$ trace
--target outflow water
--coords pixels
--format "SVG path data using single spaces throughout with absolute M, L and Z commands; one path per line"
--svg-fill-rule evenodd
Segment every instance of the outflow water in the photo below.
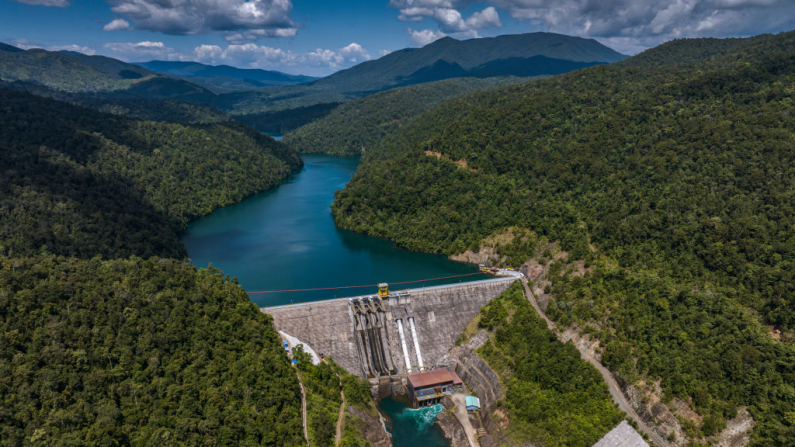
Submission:
M 443 409 L 442 404 L 418 409 L 412 409 L 404 402 L 391 399 L 382 399 L 379 404 L 382 411 L 387 414 L 391 422 L 388 428 L 393 436 L 393 447 L 449 447 L 450 443 L 444 436 L 440 427 L 434 423 L 436 417 Z
M 219 210 L 190 224 L 182 239 L 194 264 L 203 268 L 211 263 L 233 277 L 249 292 L 365 285 L 365 287 L 334 290 L 251 294 L 251 300 L 261 307 L 375 293 L 373 285 L 382 282 L 398 282 L 476 273 L 476 266 L 451 261 L 442 256 L 417 253 L 399 249 L 391 242 L 339 229 L 335 226 L 330 210 L 335 191 L 343 188 L 358 167 L 358 157 L 335 157 L 320 155 L 306 155 L 304 169 L 292 175 L 276 188 L 254 196 L 239 203 Z M 420 282 L 391 288 L 430 286 L 454 282 L 486 279 L 487 275 L 472 275 L 448 280 Z

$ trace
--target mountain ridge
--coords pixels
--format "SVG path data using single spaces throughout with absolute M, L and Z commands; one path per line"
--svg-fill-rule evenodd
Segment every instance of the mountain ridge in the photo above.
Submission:
M 135 62 L 135 64 L 158 73 L 175 76 L 206 85 L 220 88 L 237 89 L 246 89 L 270 87 L 305 83 L 314 81 L 319 78 L 302 75 L 294 75 L 273 70 L 253 69 L 240 68 L 228 65 L 211 65 L 193 61 L 173 61 L 154 60 L 145 62 Z
M 345 86 L 346 89 L 370 90 L 380 90 L 372 81 L 361 83 L 363 77 L 377 79 L 381 84 L 390 86 L 399 84 L 398 77 L 409 75 L 440 60 L 456 63 L 467 71 L 490 61 L 515 57 L 529 58 L 535 56 L 540 56 L 577 62 L 592 63 L 596 62 L 611 63 L 623 60 L 625 56 L 594 40 L 552 33 L 537 32 L 533 33 L 516 34 L 459 41 L 449 37 L 445 37 L 420 48 L 397 51 L 371 61 L 367 61 L 314 82 L 312 86 L 322 86 L 334 83 Z

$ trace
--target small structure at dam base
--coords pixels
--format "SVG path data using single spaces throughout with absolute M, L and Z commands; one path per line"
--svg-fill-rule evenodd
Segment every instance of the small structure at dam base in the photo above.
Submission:
M 459 376 L 453 371 L 443 369 L 423 372 L 407 375 L 407 394 L 414 408 L 439 404 L 443 396 L 452 394 L 463 390 L 463 383 Z
M 474 396 L 467 396 L 465 400 L 466 407 L 467 413 L 480 413 L 480 401 L 478 397 Z

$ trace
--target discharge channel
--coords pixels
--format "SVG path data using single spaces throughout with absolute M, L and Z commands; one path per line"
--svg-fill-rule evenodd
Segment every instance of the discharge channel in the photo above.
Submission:
M 387 427 L 393 436 L 393 447 L 450 447 L 450 441 L 445 438 L 441 428 L 435 422 L 436 415 L 443 410 L 442 404 L 416 409 L 410 408 L 406 402 L 389 398 L 381 400 L 379 405 L 381 409 L 389 418 L 390 422 Z

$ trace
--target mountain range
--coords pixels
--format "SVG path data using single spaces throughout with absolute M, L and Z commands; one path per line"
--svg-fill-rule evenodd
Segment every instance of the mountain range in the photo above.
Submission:
M 24 50 L 7 44 L 0 45 L 0 80 L 37 94 L 44 94 L 43 88 L 52 89 L 46 95 L 92 107 L 107 107 L 96 97 L 115 100 L 111 112 L 124 114 L 130 109 L 136 118 L 145 119 L 158 108 L 143 107 L 138 100 L 174 100 L 209 106 L 256 126 L 263 131 L 288 131 L 326 115 L 339 104 L 374 93 L 394 88 L 454 78 L 532 77 L 558 74 L 591 66 L 624 60 L 624 56 L 594 40 L 549 33 L 532 33 L 460 41 L 446 37 L 421 48 L 409 48 L 394 52 L 376 60 L 368 61 L 321 79 L 272 71 L 208 65 L 195 62 L 152 61 L 133 64 L 102 56 L 92 56 L 74 52 L 52 52 L 39 49 Z M 190 117 L 209 117 L 207 111 L 189 112 Z M 184 110 L 189 107 L 172 105 L 160 110 Z M 184 121 L 175 112 L 173 120 Z M 156 113 L 158 119 L 163 118 L 163 113 Z M 74 95 L 68 99 L 63 93 Z
M 258 88 L 296 84 L 309 82 L 319 79 L 314 77 L 298 75 L 292 75 L 276 71 L 256 69 L 243 69 L 225 65 L 212 66 L 196 62 L 170 61 L 155 60 L 136 64 L 156 72 L 182 78 L 209 88 L 216 88 L 220 91 L 229 90 L 248 90 Z
M 538 32 L 459 41 L 449 37 L 442 38 L 421 48 L 409 48 L 394 52 L 374 61 L 368 61 L 316 81 L 313 86 L 331 88 L 339 91 L 363 93 L 423 82 L 422 72 L 434 71 L 429 67 L 458 66 L 464 71 L 453 71 L 447 76 L 437 76 L 434 80 L 458 77 L 469 71 L 485 70 L 493 62 L 492 69 L 500 65 L 497 61 L 524 59 L 543 56 L 533 62 L 548 62 L 547 58 L 587 64 L 619 62 L 627 57 L 594 40 L 558 34 Z M 533 75 L 560 73 L 557 67 L 550 70 L 539 69 Z M 492 70 L 497 76 L 515 76 L 520 75 L 509 71 Z M 570 69 L 582 68 L 577 64 Z

